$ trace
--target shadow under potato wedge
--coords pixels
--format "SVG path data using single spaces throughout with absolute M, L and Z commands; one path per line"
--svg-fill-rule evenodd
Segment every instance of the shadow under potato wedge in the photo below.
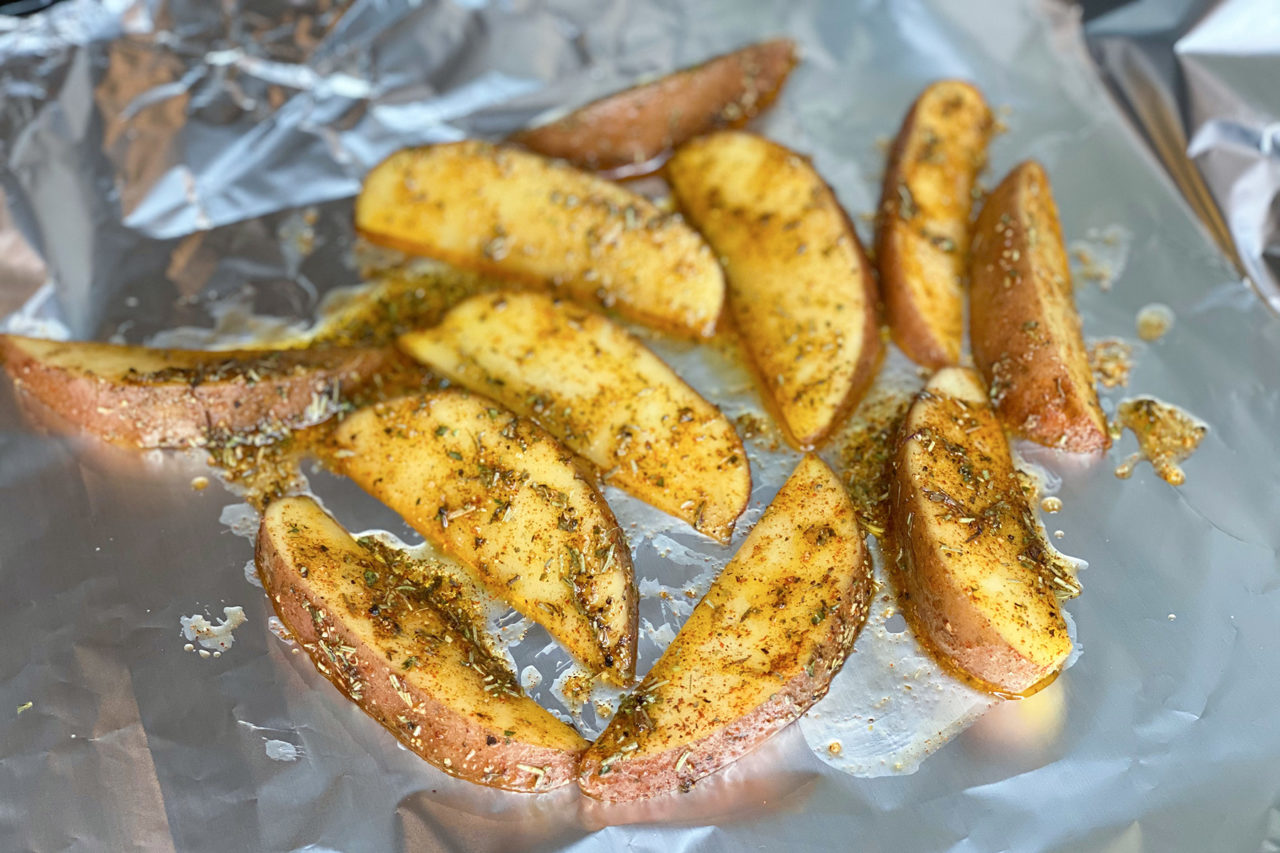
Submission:
M 802 450 L 819 445 L 856 404 L 871 383 L 885 351 L 879 329 L 877 297 L 872 273 L 856 234 L 837 199 L 806 158 L 762 137 L 738 131 L 724 131 L 695 139 L 680 148 L 667 166 L 666 176 L 687 219 L 705 236 L 725 266 L 731 312 L 762 388 L 789 441 Z
M 1111 441 L 1084 343 L 1056 206 L 1045 170 L 1036 161 L 1026 161 L 1013 169 L 987 199 L 975 225 L 971 254 L 970 329 L 974 360 L 988 382 L 992 399 L 1002 422 L 1015 434 L 1047 446 L 1077 452 L 1095 452 L 1109 447 Z
M 5 334 L 0 337 L 0 360 L 19 386 L 71 423 L 110 442 L 140 448 L 201 447 L 217 439 L 238 436 L 258 444 L 294 428 L 316 424 L 338 411 L 343 395 L 355 391 L 399 363 L 410 364 L 393 347 L 207 351 L 163 349 L 95 342 L 61 342 Z
M 546 629 L 581 663 L 619 685 L 629 684 L 634 675 L 637 620 L 637 596 L 629 550 L 614 515 L 592 483 L 579 470 L 571 452 L 535 423 L 519 417 L 490 400 L 460 390 L 450 389 L 371 405 L 342 420 L 321 451 L 329 465 L 393 509 L 416 531 L 471 569 L 488 590 Z
M 911 106 L 889 157 L 877 219 L 876 262 L 880 272 L 880 286 L 893 339 L 911 360 L 934 369 L 959 362 L 964 328 L 964 281 L 968 274 L 970 215 L 977 176 L 985 165 L 987 145 L 994 125 L 992 114 L 981 93 L 969 83 L 945 79 L 928 86 Z
M 510 140 L 546 156 L 563 159 L 583 168 L 595 170 L 614 178 L 633 177 L 657 171 L 665 154 L 689 139 L 712 130 L 742 126 L 773 103 L 797 60 L 795 43 L 789 39 L 779 38 L 749 45 L 663 77 L 598 99 L 555 121 L 515 133 Z
M 1059 602 L 1080 592 L 1073 569 L 1043 541 L 1027 496 L 1014 468 L 1004 431 L 991 406 L 981 377 L 969 368 L 945 368 L 937 372 L 915 400 L 900 431 L 895 450 L 887 560 L 900 587 L 903 610 L 916 634 L 945 664 L 985 691 L 1018 695 L 1033 690 L 1055 676 L 1073 648 Z
M 871 565 L 851 501 L 838 477 L 816 456 L 806 455 L 643 682 L 623 700 L 612 721 L 582 757 L 578 781 L 586 795 L 605 801 L 629 801 L 688 789 L 699 779 L 733 762 L 790 723 L 826 693 L 831 679 L 842 665 L 865 618 L 871 593 Z
M 518 413 L 534 419 L 573 450 L 599 468 L 604 480 L 724 543 L 750 499 L 751 475 L 744 447 L 732 424 L 637 338 L 599 313 L 544 294 L 510 292 L 475 296 L 452 309 L 437 327 L 404 335 L 398 341 L 404 352 L 460 385 L 494 398 Z
M 617 184 L 525 150 L 472 140 L 397 151 L 367 174 L 355 206 L 356 229 L 370 241 L 535 287 L 554 288 L 576 299 L 603 306 L 640 323 L 687 336 L 711 336 L 725 302 L 723 275 L 706 243 L 677 217 L 664 214 L 651 202 Z
M 588 745 L 575 731 L 524 694 L 505 660 L 475 638 L 484 632 L 484 618 L 464 585 L 446 574 L 423 573 L 424 565 L 377 543 L 354 539 L 310 497 L 289 497 L 271 503 L 263 514 L 256 546 L 256 563 L 268 596 L 279 617 L 324 677 L 417 754 L 452 776 L 514 791 L 545 791 L 571 783 L 578 754 Z

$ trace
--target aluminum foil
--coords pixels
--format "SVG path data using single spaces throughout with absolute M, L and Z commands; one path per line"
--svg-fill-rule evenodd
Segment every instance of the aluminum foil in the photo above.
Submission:
M 1211 430 L 1176 490 L 1143 467 L 1127 482 L 1110 472 L 1133 448 L 1128 437 L 1103 461 L 1034 453 L 1064 506 L 1045 520 L 1060 547 L 1087 562 L 1084 595 L 1070 605 L 1082 654 L 1050 690 L 1027 702 L 999 704 L 943 747 L 973 713 L 942 701 L 935 731 L 893 723 L 925 707 L 886 686 L 879 654 L 906 636 L 884 602 L 817 715 L 842 713 L 862 723 L 887 766 L 820 761 L 811 717 L 688 794 L 621 810 L 598 806 L 569 790 L 533 797 L 490 791 L 449 778 L 411 754 L 332 689 L 273 630 L 268 604 L 247 570 L 253 520 L 233 494 L 190 484 L 207 471 L 195 454 L 134 454 L 33 429 L 7 390 L 0 397 L 0 693 L 0 850 L 766 849 L 1199 851 L 1280 849 L 1280 726 L 1274 718 L 1280 639 L 1280 462 L 1272 451 L 1280 410 L 1280 322 L 1264 308 L 1275 180 L 1269 130 L 1275 108 L 1265 69 L 1279 51 L 1266 3 L 1223 3 L 1178 50 L 1191 103 L 1183 138 L 1147 122 L 1142 136 L 1108 97 L 1070 10 L 1023 0 L 972 4 L 844 2 L 512 2 L 224 4 L 72 1 L 0 29 L 0 308 L 10 329 L 145 342 L 174 327 L 210 345 L 308 321 L 327 292 L 359 282 L 349 203 L 368 167 L 399 146 L 471 135 L 499 136 L 536 117 L 760 37 L 792 34 L 805 58 L 760 130 L 809 154 L 856 220 L 874 208 L 887 138 L 917 90 L 936 76 L 968 76 L 985 90 L 1009 129 L 991 148 L 992 180 L 1029 155 L 1048 167 L 1079 267 L 1077 295 L 1087 336 L 1135 339 L 1135 315 L 1149 302 L 1168 304 L 1177 320 L 1167 336 L 1136 347 L 1129 387 L 1105 391 L 1104 407 L 1135 393 L 1153 394 L 1205 418 Z M 660 592 L 703 588 L 727 554 L 611 491 L 643 575 L 642 668 L 684 617 Z M 735 367 L 666 343 L 663 351 L 733 415 L 757 408 Z M 311 484 L 349 527 L 410 534 L 389 511 L 348 484 L 317 471 Z M 235 605 L 249 617 L 218 657 L 183 651 L 182 616 L 218 617 Z M 509 621 L 518 665 L 539 671 L 538 695 L 553 708 L 566 661 L 541 658 L 537 631 Z M 744 530 L 785 474 L 789 457 L 756 440 L 750 452 L 759 485 Z M 1109 65 L 1113 87 L 1165 91 L 1162 67 Z M 1182 171 L 1201 174 L 1215 201 L 1194 193 L 1167 156 L 1198 140 Z M 1090 35 L 1116 46 L 1144 29 L 1117 17 Z

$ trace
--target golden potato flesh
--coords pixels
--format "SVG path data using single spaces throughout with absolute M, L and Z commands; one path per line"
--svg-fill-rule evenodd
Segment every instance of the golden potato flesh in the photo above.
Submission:
M 865 616 L 871 592 L 871 566 L 850 499 L 838 477 L 816 456 L 805 457 L 658 661 L 581 760 L 578 784 L 587 795 L 604 800 L 632 800 L 689 788 L 696 781 L 739 758 L 798 717 L 824 694 L 848 653 Z
M 804 157 L 754 134 L 726 131 L 695 139 L 679 149 L 666 168 L 667 177 L 686 217 L 703 233 L 725 265 L 733 317 L 763 389 L 790 440 L 801 449 L 820 443 L 860 399 L 872 380 L 883 354 L 873 277 L 855 233 L 833 193 Z
M 902 587 L 904 610 L 918 636 L 946 662 L 986 689 L 1009 694 L 1028 692 L 1058 672 L 1072 649 L 1059 601 L 1080 591 L 1072 568 L 1042 540 L 1025 490 L 1015 472 L 1003 430 L 987 398 L 986 389 L 975 370 L 947 367 L 936 374 L 913 403 L 901 431 L 895 455 L 891 501 L 891 556 Z
M 664 214 L 648 200 L 616 184 L 529 152 L 471 140 L 399 151 L 374 168 L 366 178 L 355 208 L 357 230 L 371 241 L 534 286 L 552 288 L 570 297 L 608 307 L 631 319 L 680 334 L 703 336 L 713 334 L 724 302 L 724 276 L 704 241 L 677 217 Z
M 544 430 L 489 400 L 457 390 L 446 390 L 419 397 L 408 397 L 368 407 L 345 419 L 334 432 L 326 452 L 334 467 L 400 514 L 412 528 L 472 569 L 490 591 L 545 628 L 585 665 L 620 684 L 629 684 L 635 668 L 636 594 L 629 551 L 613 514 L 592 483 L 582 476 L 571 453 Z
M 605 480 L 721 541 L 727 541 L 750 496 L 751 481 L 747 457 L 732 424 L 636 338 L 598 313 L 542 294 L 504 293 L 475 296 L 453 309 L 437 327 L 401 336 L 400 345 L 408 354 L 461 385 L 494 398 L 519 413 L 532 418 L 601 470 Z

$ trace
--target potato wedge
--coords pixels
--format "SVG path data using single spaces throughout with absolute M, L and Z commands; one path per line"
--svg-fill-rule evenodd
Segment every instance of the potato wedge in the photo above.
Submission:
M 679 149 L 667 167 L 667 177 L 685 215 L 706 237 L 726 267 L 732 315 L 788 439 L 802 450 L 819 444 L 857 402 L 873 379 L 884 350 L 878 326 L 875 284 L 858 238 L 834 195 L 806 159 L 762 137 L 740 132 L 721 132 L 696 139 Z
M 975 226 L 972 249 L 970 329 L 975 362 L 989 382 L 992 399 L 1002 421 L 1013 433 L 1044 445 L 1083 453 L 1105 449 L 1111 441 L 1098 399 L 1074 301 L 1070 272 L 1057 211 L 1046 173 L 1038 163 L 1028 160 L 1011 171 L 987 200 Z
M 498 400 L 518 413 L 533 418 L 573 450 L 600 468 L 609 482 L 725 543 L 750 497 L 750 471 L 743 445 L 730 422 L 630 333 L 595 312 L 541 293 L 501 293 L 476 296 L 453 308 L 438 327 L 401 336 L 402 350 L 459 384 Z
M 969 83 L 945 79 L 928 86 L 909 110 L 890 155 L 878 217 L 876 257 L 886 312 L 893 338 L 907 356 L 926 367 L 937 368 L 959 362 L 964 328 L 964 281 L 967 275 L 972 195 L 977 175 L 985 165 L 987 145 L 993 129 L 993 114 L 979 91 Z
M 890 534 L 904 611 L 917 635 L 946 662 L 986 690 L 1015 695 L 1031 691 L 1058 672 L 1072 648 L 1058 600 L 1079 592 L 1072 568 L 1043 543 L 1032 510 L 1013 467 L 1006 438 L 979 374 L 967 368 L 946 368 L 936 373 L 910 408 L 895 451 Z
M 337 412 L 341 393 L 352 391 L 405 360 L 394 348 L 330 348 L 287 351 L 204 351 L 160 349 L 93 342 L 61 342 L 0 334 L 0 358 L 17 384 L 70 423 L 111 442 L 140 448 L 201 446 L 231 434 L 264 441 L 287 430 L 316 423 Z
M 505 660 L 476 638 L 485 632 L 483 614 L 455 579 L 370 540 L 355 540 L 310 497 L 288 497 L 272 503 L 264 512 L 256 545 L 256 564 L 275 611 L 324 677 L 415 752 L 446 773 L 478 783 L 516 791 L 545 791 L 571 782 L 577 757 L 587 744 L 576 732 L 524 694 Z
M 512 140 L 540 154 L 569 161 L 578 167 L 605 172 L 611 177 L 632 177 L 652 172 L 660 166 L 662 157 L 690 138 L 719 128 L 740 127 L 772 104 L 797 60 L 795 45 L 790 39 L 776 39 L 752 44 L 650 82 L 596 100 L 555 121 L 514 134 Z
M 852 505 L 838 477 L 816 456 L 805 457 L 665 652 L 581 760 L 578 784 L 587 795 L 604 800 L 632 800 L 690 788 L 694 782 L 736 760 L 798 717 L 824 694 L 848 653 L 865 616 L 871 593 L 871 567 Z
M 477 140 L 408 149 L 395 154 L 369 172 L 355 206 L 356 228 L 371 241 L 531 285 L 557 288 L 575 299 L 598 303 L 636 321 L 682 334 L 704 337 L 713 333 L 724 302 L 724 276 L 704 241 L 678 218 L 663 214 L 645 198 L 606 180 L 519 149 L 498 147 Z
M 493 593 L 542 626 L 582 663 L 619 684 L 628 684 L 634 678 L 637 599 L 629 550 L 614 516 L 594 486 L 580 474 L 569 451 L 537 425 L 515 415 L 491 401 L 456 389 L 369 406 L 344 420 L 331 437 L 327 453 L 334 468 L 399 513 L 411 527 L 469 567 Z
M 435 325 L 455 305 L 474 294 L 509 288 L 511 283 L 441 264 L 424 269 L 400 270 L 380 273 L 371 281 L 339 303 L 329 306 L 306 336 L 307 346 L 380 346 L 393 344 L 399 334 Z

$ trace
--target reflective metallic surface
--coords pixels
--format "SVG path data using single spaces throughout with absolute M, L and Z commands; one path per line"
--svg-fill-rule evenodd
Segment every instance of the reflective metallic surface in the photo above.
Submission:
M 0 400 L 0 695 L 0 850 L 267 850 L 756 849 L 1152 851 L 1263 850 L 1280 848 L 1280 723 L 1276 719 L 1280 622 L 1280 321 L 1265 308 L 1274 188 L 1274 12 L 1264 3 L 1224 2 L 1178 44 L 1187 87 L 1167 90 L 1169 61 L 1107 66 L 1116 92 L 1143 90 L 1173 118 L 1137 134 L 1094 71 L 1075 16 L 1053 4 L 925 2 L 512 2 L 215 4 L 74 0 L 0 29 L 0 305 L 12 330 L 141 341 L 179 325 L 242 332 L 245 315 L 309 319 L 326 291 L 358 282 L 349 201 L 366 169 L 399 146 L 471 135 L 499 136 L 536 116 L 755 39 L 785 32 L 799 40 L 805 59 L 760 130 L 812 156 L 864 233 L 878 194 L 883 150 L 915 92 L 938 75 L 970 77 L 1000 106 L 1009 130 L 993 143 L 988 186 L 1022 158 L 1037 156 L 1048 168 L 1077 265 L 1077 295 L 1087 335 L 1135 342 L 1129 386 L 1104 391 L 1104 407 L 1141 392 L 1187 408 L 1211 426 L 1177 490 L 1143 466 L 1126 482 L 1111 474 L 1135 443 L 1128 435 L 1101 461 L 1028 452 L 1057 479 L 1063 510 L 1044 519 L 1062 550 L 1087 561 L 1083 595 L 1069 605 L 1083 654 L 1050 689 L 1023 703 L 1002 703 L 908 774 L 861 765 L 853 776 L 815 757 L 798 725 L 688 794 L 621 808 L 600 806 L 569 790 L 533 797 L 494 792 L 449 778 L 402 749 L 271 632 L 267 601 L 242 570 L 252 555 L 230 493 L 190 485 L 206 469 L 195 456 L 137 454 L 41 432 L 5 386 Z M 657 596 L 662 586 L 697 588 L 728 554 L 610 493 L 652 584 L 642 608 L 642 667 L 682 616 Z M 874 716 L 918 708 L 885 686 L 879 655 L 854 653 L 834 685 L 878 737 Z M 751 410 L 752 390 L 732 368 L 666 343 L 662 351 L 732 415 Z M 234 647 L 216 660 L 183 651 L 180 617 L 245 607 Z M 317 473 L 312 484 L 349 528 L 407 531 L 389 511 L 337 479 Z M 1204 195 L 1189 203 L 1145 141 L 1174 154 L 1190 145 Z M 737 541 L 795 458 L 754 446 L 758 490 Z M 1134 56 L 1142 26 L 1116 17 L 1090 33 L 1095 54 Z M 1137 341 L 1136 313 L 1152 301 L 1171 306 L 1177 322 L 1158 342 Z M 1243 280 L 1195 212 L 1214 211 L 1258 289 Z M 559 664 L 540 664 L 548 705 Z M 862 647 L 896 631 L 887 615 Z

